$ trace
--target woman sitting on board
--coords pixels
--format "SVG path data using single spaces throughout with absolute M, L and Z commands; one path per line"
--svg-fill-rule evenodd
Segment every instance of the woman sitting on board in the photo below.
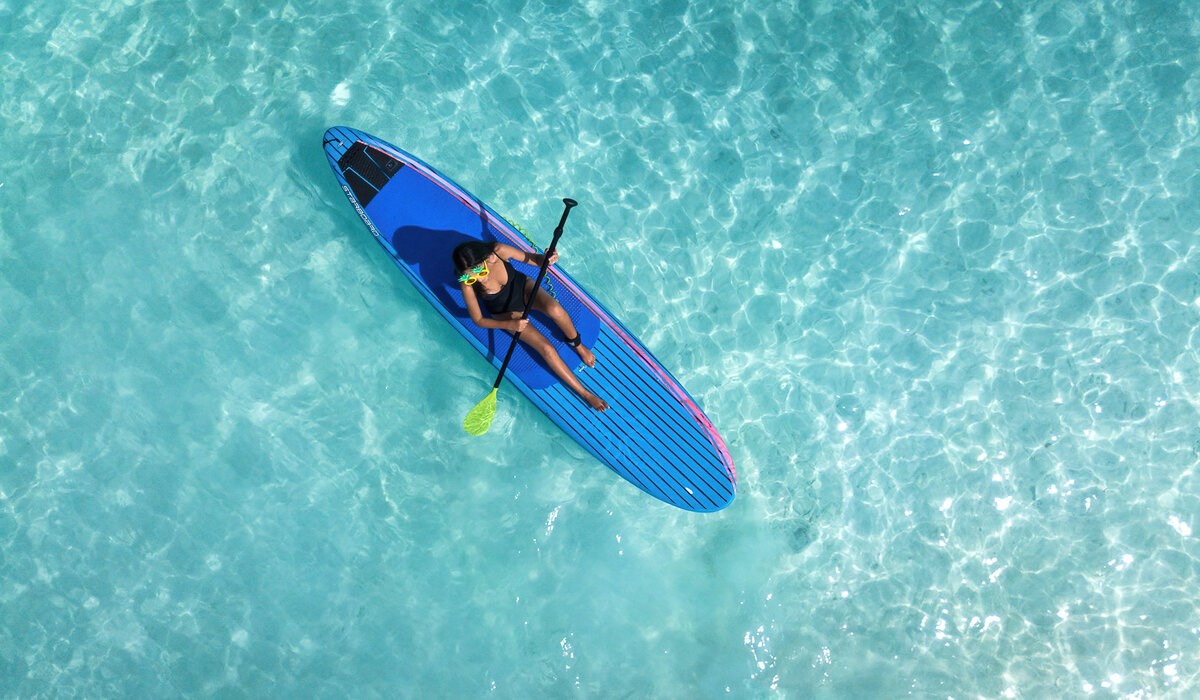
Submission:
M 554 374 L 596 410 L 608 410 L 607 402 L 586 389 L 565 364 L 550 341 L 526 320 L 521 318 L 534 282 L 512 265 L 510 260 L 519 260 L 524 263 L 541 266 L 543 255 L 528 253 L 499 242 L 470 241 L 455 247 L 452 256 L 467 309 L 474 323 L 483 328 L 520 332 L 520 340 L 538 352 L 547 363 Z M 595 366 L 595 355 L 583 344 L 569 316 L 563 307 L 543 289 L 539 289 L 531 307 L 549 316 L 563 333 L 567 345 L 573 348 L 587 366 Z M 554 264 L 559 256 L 552 251 L 547 264 Z M 484 317 L 480 307 L 481 303 L 491 317 Z

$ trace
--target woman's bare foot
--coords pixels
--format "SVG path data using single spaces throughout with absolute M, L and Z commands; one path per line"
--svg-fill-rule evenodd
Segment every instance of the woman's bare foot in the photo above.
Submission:
M 590 392 L 587 392 L 583 397 L 586 402 L 594 409 L 598 411 L 606 411 L 609 407 L 608 403 L 601 398 Z
M 591 350 L 589 349 L 581 343 L 573 348 L 588 367 L 595 367 L 595 357 Z

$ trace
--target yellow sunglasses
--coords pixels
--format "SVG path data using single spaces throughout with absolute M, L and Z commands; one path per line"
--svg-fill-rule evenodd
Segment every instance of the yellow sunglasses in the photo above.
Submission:
M 485 263 L 473 268 L 468 272 L 463 274 L 458 277 L 459 283 L 473 284 L 482 279 L 488 277 L 489 271 Z

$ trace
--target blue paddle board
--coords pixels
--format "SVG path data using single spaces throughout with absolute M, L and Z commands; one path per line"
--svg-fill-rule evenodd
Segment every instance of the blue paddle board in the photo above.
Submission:
M 537 354 L 519 343 L 504 378 L 590 453 L 627 481 L 662 501 L 690 511 L 709 512 L 722 509 L 734 499 L 737 475 L 725 443 L 694 399 L 633 334 L 569 276 L 559 264 L 549 268 L 543 285 L 570 314 L 580 335 L 596 356 L 595 367 L 588 368 L 564 342 L 553 322 L 536 312 L 529 319 L 556 347 L 562 359 L 588 388 L 610 403 L 609 411 L 595 412 L 553 374 Z M 416 157 L 369 134 L 347 127 L 332 127 L 324 135 L 323 148 L 344 194 L 380 245 L 420 293 L 479 352 L 498 369 L 513 339 L 508 332 L 480 328 L 470 320 L 451 259 L 451 250 L 468 240 L 500 241 L 523 251 L 538 252 L 537 246 L 482 201 Z M 513 263 L 532 278 L 538 268 Z

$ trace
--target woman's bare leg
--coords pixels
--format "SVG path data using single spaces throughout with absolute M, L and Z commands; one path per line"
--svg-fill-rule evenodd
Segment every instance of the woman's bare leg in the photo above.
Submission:
M 569 315 L 558 301 L 551 296 L 543 289 L 539 289 L 537 295 L 532 304 L 533 308 L 544 313 L 552 319 L 567 339 L 577 338 L 579 335 Z M 595 356 L 589 348 L 581 343 L 573 348 L 587 366 L 595 367 Z M 528 286 L 533 286 L 531 281 Z
M 608 403 L 585 388 L 578 378 L 565 364 L 552 344 L 534 326 L 529 325 L 521 333 L 519 340 L 538 352 L 547 363 L 554 374 L 593 408 L 600 411 L 608 410 Z M 508 318 L 516 320 L 521 316 L 517 313 L 511 313 Z

